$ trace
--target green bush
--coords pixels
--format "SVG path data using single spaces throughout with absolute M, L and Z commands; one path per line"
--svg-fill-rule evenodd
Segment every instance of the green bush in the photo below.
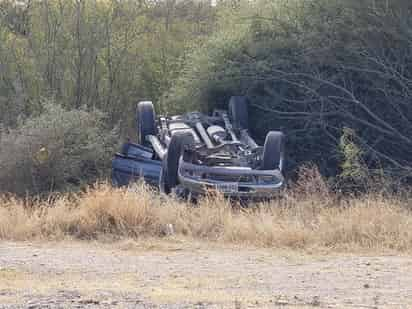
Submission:
M 43 106 L 43 111 L 40 115 L 32 117 L 19 125 L 17 129 L 2 132 L 0 136 L 0 187 L 2 191 L 11 192 L 18 194 L 30 193 L 38 194 L 58 190 L 66 190 L 95 180 L 107 174 L 110 160 L 117 145 L 117 132 L 113 130 L 107 130 L 103 124 L 104 116 L 100 111 L 72 110 L 66 110 L 60 106 L 47 101 Z
M 342 188 L 349 187 L 352 192 L 358 188 L 363 189 L 367 188 L 370 175 L 367 170 L 362 158 L 363 154 L 362 150 L 358 146 L 355 141 L 356 137 L 356 133 L 352 129 L 344 128 L 343 133 L 340 139 L 339 148 L 342 157 L 341 170 L 342 170 L 339 176 L 339 180 Z

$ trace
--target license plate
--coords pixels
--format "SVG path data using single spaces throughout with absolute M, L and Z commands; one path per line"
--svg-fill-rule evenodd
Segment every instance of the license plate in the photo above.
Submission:
M 239 187 L 238 183 L 219 183 L 221 184 L 216 184 L 216 189 L 221 192 L 224 193 L 237 193 L 239 189 Z

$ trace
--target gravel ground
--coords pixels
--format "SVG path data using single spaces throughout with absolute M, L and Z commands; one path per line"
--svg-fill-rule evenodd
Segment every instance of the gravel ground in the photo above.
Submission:
M 147 242 L 141 243 L 127 242 L 112 244 L 67 241 L 56 243 L 18 243 L 0 242 L 0 308 L 235 308 L 313 308 L 412 308 L 412 257 L 404 256 L 306 255 L 271 250 L 229 247 L 181 242 Z

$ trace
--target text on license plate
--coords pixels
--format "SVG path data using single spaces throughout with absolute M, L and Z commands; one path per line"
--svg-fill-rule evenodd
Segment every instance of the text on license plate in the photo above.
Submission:
M 216 184 L 216 189 L 221 192 L 224 193 L 237 193 L 239 189 L 239 187 L 238 183 L 222 183 L 220 184 Z

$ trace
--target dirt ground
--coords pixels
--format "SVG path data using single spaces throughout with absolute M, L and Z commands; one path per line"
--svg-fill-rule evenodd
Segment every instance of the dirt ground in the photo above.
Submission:
M 55 243 L 20 243 L 0 242 L 0 308 L 195 308 L 313 308 L 412 308 L 412 257 L 402 256 L 317 255 L 261 249 L 254 249 L 220 245 L 198 244 L 181 241 L 136 243 L 132 241 L 111 244 L 67 241 Z

